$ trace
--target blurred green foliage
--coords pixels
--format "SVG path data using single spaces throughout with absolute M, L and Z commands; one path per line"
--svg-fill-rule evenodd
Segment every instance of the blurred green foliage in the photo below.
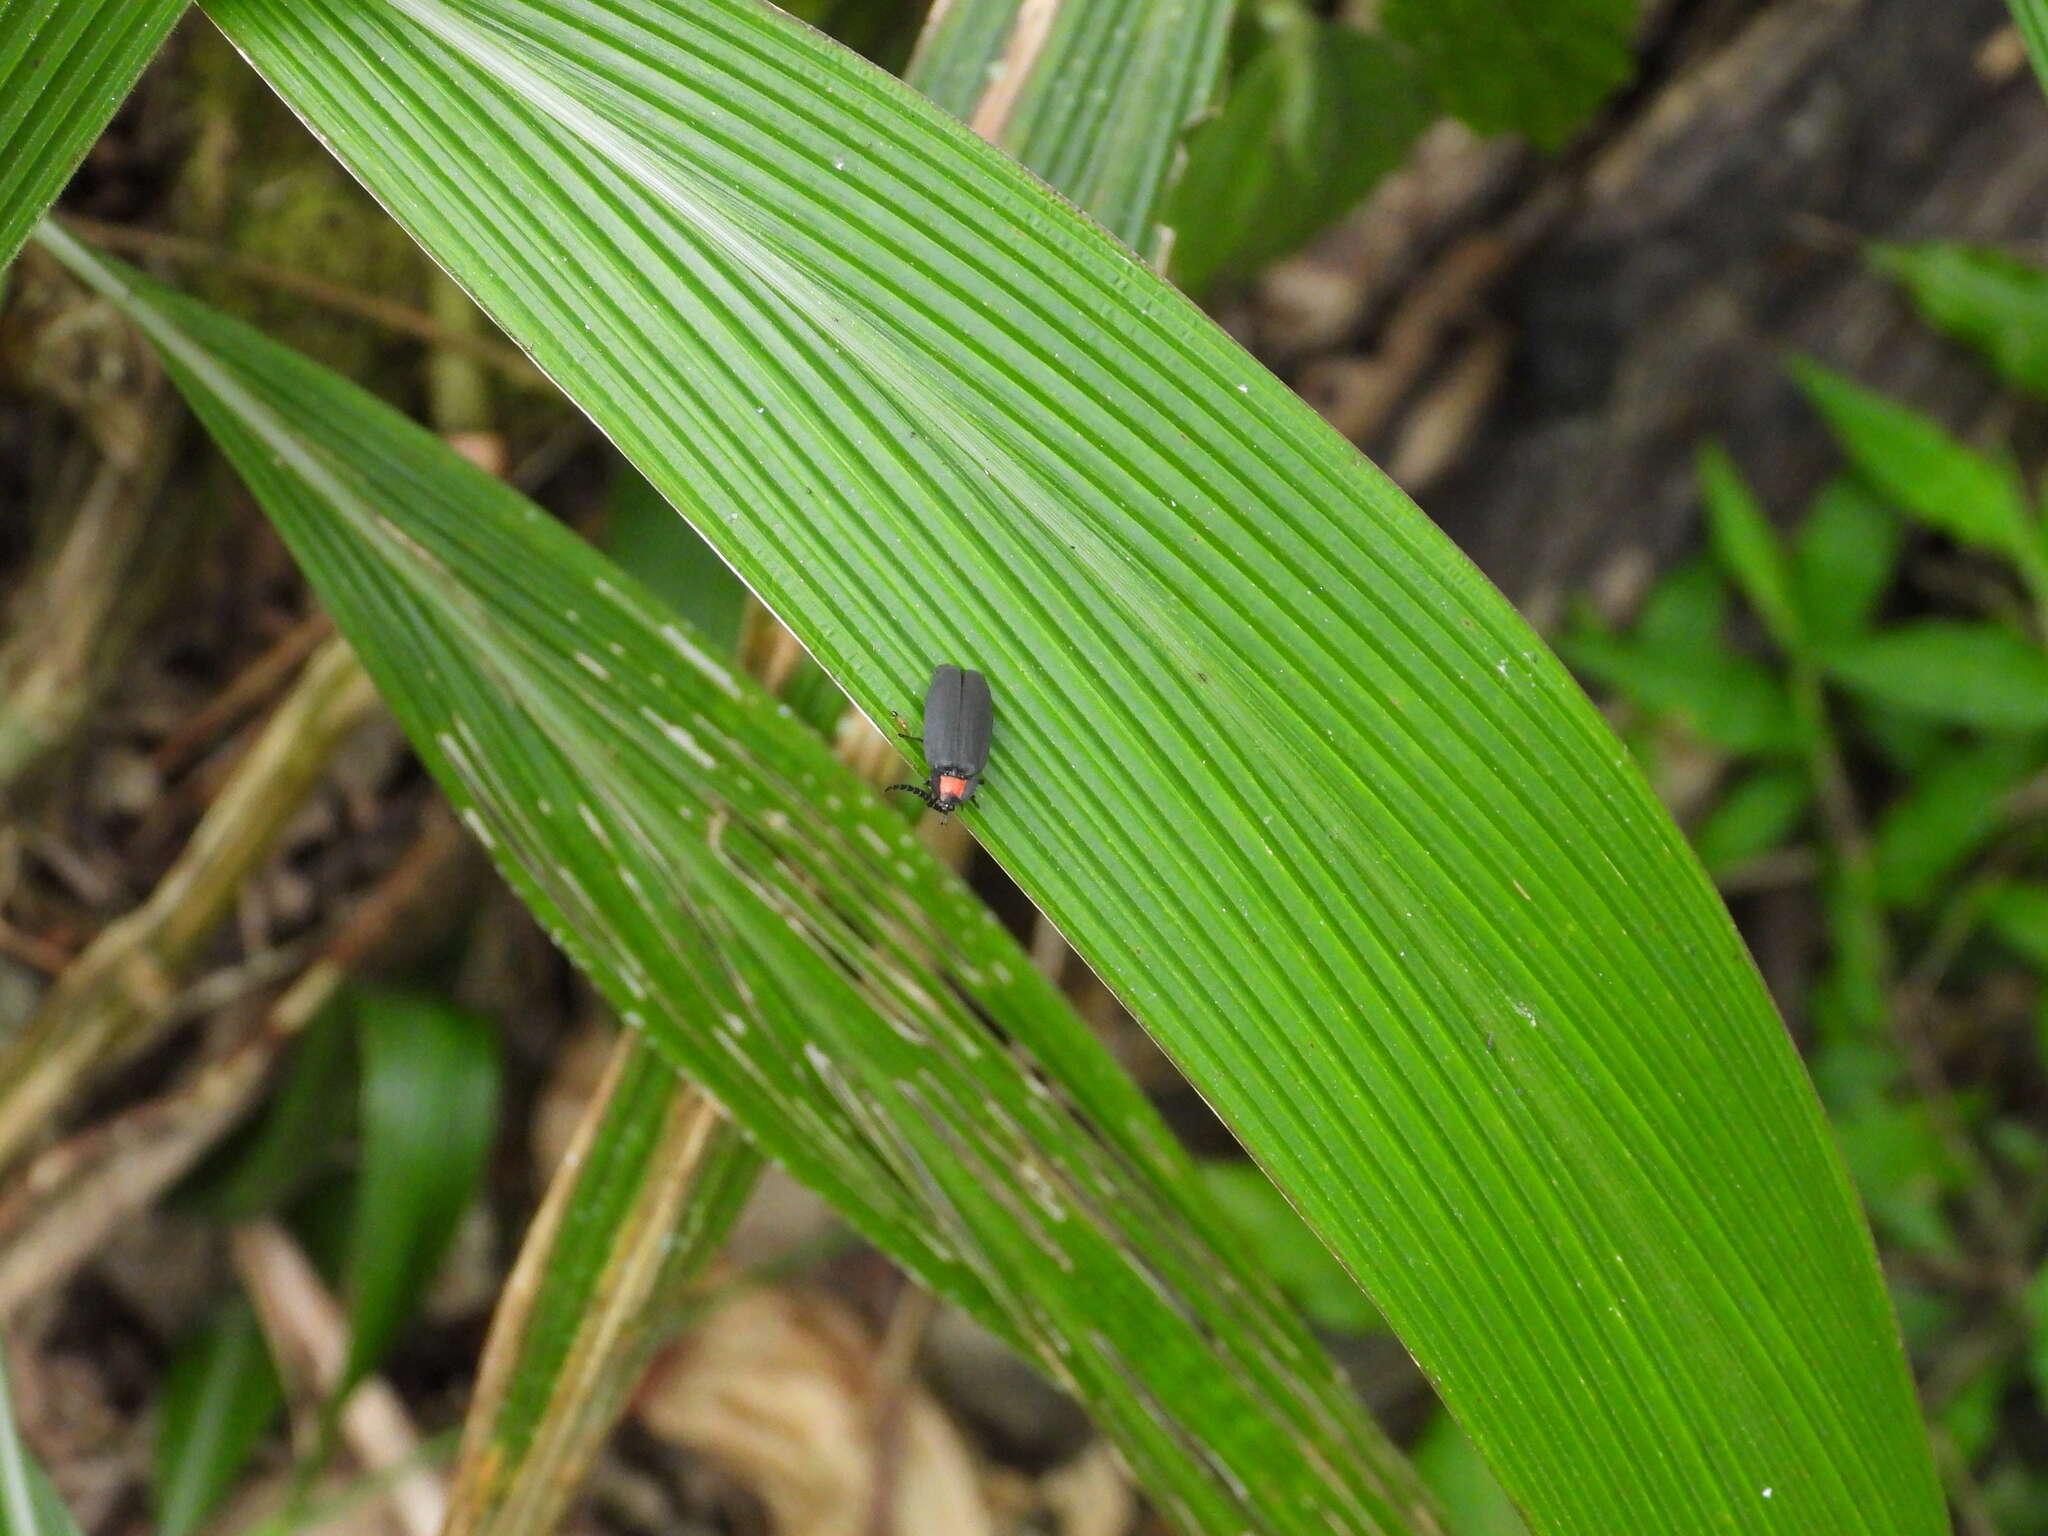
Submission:
M 1808 1040 L 1809 1063 L 1879 1240 L 1953 1501 L 1981 1529 L 2048 1533 L 2048 1463 L 2037 1428 L 2048 1407 L 2048 739 L 2048 517 L 2012 450 L 1968 444 L 1920 413 L 1805 358 L 1789 370 L 1842 451 L 1847 468 L 1792 519 L 1771 517 L 1726 451 L 1709 445 L 1698 466 L 1709 553 L 1665 574 L 1622 628 L 1582 608 L 1559 641 L 1566 658 L 1613 702 L 1628 740 L 1685 821 L 1703 863 L 1738 905 L 1756 890 L 1811 890 L 1812 934 L 1799 938 L 1794 904 L 1751 909 L 1757 923 L 1792 924 L 1795 961 L 1778 934 L 1769 948 L 1781 1003 Z M 2009 385 L 2048 399 L 2048 272 L 2000 252 L 1933 244 L 1873 248 L 1873 268 L 1896 279 L 1931 324 L 1978 350 Z

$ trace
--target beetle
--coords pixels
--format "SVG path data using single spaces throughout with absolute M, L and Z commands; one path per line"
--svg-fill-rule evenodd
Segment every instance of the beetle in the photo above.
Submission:
M 923 742 L 928 769 L 927 783 L 890 785 L 887 792 L 910 791 L 942 814 L 948 814 L 974 797 L 988 757 L 993 725 L 993 708 L 990 688 L 983 674 L 943 663 L 935 668 L 926 696 L 923 738 L 908 737 Z

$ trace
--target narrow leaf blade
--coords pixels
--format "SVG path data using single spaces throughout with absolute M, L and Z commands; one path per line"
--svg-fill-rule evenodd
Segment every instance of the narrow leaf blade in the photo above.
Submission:
M 155 1493 L 158 1531 L 164 1536 L 186 1536 L 201 1529 L 284 1406 L 283 1391 L 253 1311 L 239 1300 L 220 1311 L 184 1342 L 166 1372 L 157 1443 Z
M 22 243 L 106 125 L 183 10 L 186 0 L 0 0 L 0 269 L 12 261 Z
M 1831 646 L 1821 653 L 1822 663 L 1837 682 L 1871 700 L 1940 721 L 1991 731 L 2027 732 L 2048 728 L 2048 655 L 2015 632 L 1994 624 L 1928 619 L 1891 628 Z
M 1702 451 L 1698 470 L 1708 514 L 1708 528 L 1712 545 L 1731 577 L 1737 582 L 1776 643 L 1788 653 L 1797 654 L 1804 646 L 1804 629 L 1784 551 L 1765 513 L 1725 450 L 1716 445 Z
M 377 1364 L 431 1281 L 478 1186 L 496 1129 L 500 1068 L 496 1036 L 487 1023 L 441 1000 L 423 995 L 378 989 L 360 991 L 353 1001 L 361 1048 L 361 1129 L 363 1155 L 350 1240 L 348 1293 L 351 1334 L 346 1384 L 351 1385 Z
M 1905 286 L 1924 317 L 1937 328 L 1980 351 L 2009 383 L 2038 397 L 2048 396 L 2048 269 L 1998 250 L 1941 242 L 1911 245 L 1881 244 L 1869 249 L 1870 264 Z
M 641 1034 L 624 1034 L 527 1236 L 496 1316 L 472 1398 L 445 1536 L 507 1536 L 556 1530 L 585 1471 L 624 1408 L 653 1350 L 681 1320 L 685 1288 L 714 1254 L 755 1182 L 762 1161 L 732 1124 L 683 1081 Z
M 1801 359 L 1793 364 L 1795 377 L 1859 471 L 1889 500 L 1927 525 L 1963 543 L 1992 549 L 2016 558 L 2030 558 L 2037 536 L 2013 467 L 1966 447 L 1925 417 L 1816 364 Z

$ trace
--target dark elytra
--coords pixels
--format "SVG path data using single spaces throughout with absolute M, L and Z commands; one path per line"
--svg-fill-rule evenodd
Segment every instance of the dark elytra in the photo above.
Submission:
M 943 663 L 935 668 L 927 693 L 922 737 L 928 769 L 927 783 L 890 785 L 889 791 L 904 790 L 915 794 L 944 815 L 973 798 L 987 762 L 993 726 L 992 696 L 984 675 Z

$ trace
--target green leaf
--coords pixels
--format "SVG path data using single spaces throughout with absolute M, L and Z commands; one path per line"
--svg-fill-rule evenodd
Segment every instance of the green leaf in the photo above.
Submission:
M 2032 882 L 2011 881 L 2001 883 L 1982 894 L 1980 910 L 1989 929 L 2026 961 L 2044 973 L 2048 973 L 2048 885 Z
M 1784 550 L 1756 498 L 1725 451 L 1716 444 L 1701 451 L 1697 470 L 1708 515 L 1709 541 L 1723 566 L 1742 590 L 1778 647 L 1792 655 L 1803 649 L 1804 631 Z
M 2010 8 L 2016 25 L 2023 39 L 2038 83 L 2048 91 L 2048 0 L 2009 0 Z
M 948 113 L 966 121 L 1001 68 L 1004 48 L 1015 26 L 1022 0 L 957 0 L 933 7 L 903 78 Z
M 283 1408 L 283 1391 L 256 1318 L 246 1301 L 225 1306 L 181 1343 L 166 1370 L 156 1446 L 154 1496 L 158 1536 L 185 1536 L 202 1528 Z
M 716 1251 L 756 1181 L 762 1161 L 736 1129 L 681 1078 L 642 1035 L 624 1035 L 527 1235 L 494 1322 L 474 1394 L 444 1536 L 558 1529 L 584 1472 L 614 1427 L 656 1346 L 685 1318 L 685 1289 Z
M 1369 1300 L 1256 1165 L 1240 1161 L 1206 1161 L 1199 1166 L 1207 1192 L 1242 1235 L 1251 1253 L 1313 1323 L 1332 1332 L 1357 1335 L 1382 1330 L 1385 1324 Z
M 1942 1197 L 1960 1186 L 1963 1176 L 1954 1165 L 1931 1122 L 1926 1105 L 1874 1099 L 1835 1116 L 1835 1129 L 1875 1225 L 1887 1238 L 1912 1251 L 1952 1257 L 1959 1249 L 1941 1205 Z
M 957 1300 L 1082 1397 L 1189 1531 L 1396 1532 L 1428 1519 L 1426 1495 L 1196 1188 L 1192 1170 L 1144 1098 L 985 909 L 788 709 L 715 661 L 656 600 L 538 509 L 331 373 L 45 229 L 40 238 L 146 328 L 178 385 L 275 519 L 431 770 L 551 934 L 671 1065 L 692 1075 L 769 1151 L 934 1289 Z
M 1859 700 L 1854 702 L 1853 712 L 1858 732 L 1890 767 L 1903 774 L 1918 775 L 1955 748 L 1955 733 L 1946 725 L 1920 714 Z
M 1915 778 L 1907 792 L 1887 806 L 1876 827 L 1873 848 L 1879 895 L 1889 905 L 1916 908 L 1931 902 L 1956 871 L 1994 835 L 2004 819 L 2003 800 L 2048 755 L 2038 738 L 1988 742 L 1935 756 Z
M 7 1367 L 5 1340 L 0 1338 L 0 1536 L 82 1536 L 43 1469 L 35 1461 L 20 1436 L 15 1417 Z
M 1526 1536 L 1528 1529 L 1513 1503 L 1451 1415 L 1439 1412 L 1430 1421 L 1413 1450 L 1417 1467 L 1446 1510 L 1447 1529 L 1459 1536 Z
M 497 1037 L 488 1024 L 435 998 L 380 989 L 361 989 L 351 999 L 360 1045 L 362 1162 L 351 1229 L 347 1284 L 351 1333 L 346 1385 L 352 1385 L 378 1363 L 434 1276 L 478 1185 L 496 1128 L 500 1068 Z
M 1818 493 L 1792 543 L 1792 573 L 1797 605 L 1810 640 L 1822 644 L 1854 636 L 1869 625 L 1895 575 L 1904 532 L 1899 518 L 1859 480 L 1844 476 L 1833 480 Z
M 2048 396 L 2048 269 L 1998 250 L 1943 242 L 1910 245 L 1878 244 L 1866 248 L 1871 265 L 1905 285 L 1924 318 L 1941 331 L 1979 350 L 2009 383 L 2038 396 Z
M 1485 0 L 1387 0 L 1380 17 L 1387 36 L 1413 52 L 1437 96 L 1449 110 L 1482 133 L 1519 132 L 1543 148 L 1557 148 L 1633 70 L 1632 39 L 1638 16 L 1636 0 L 1515 0 L 1505 6 Z
M 1938 1526 L 1940 1498 L 1869 1241 L 1796 1055 L 1710 883 L 1615 739 L 1525 623 L 1379 473 L 1200 313 L 957 122 L 828 42 L 752 0 L 217 0 L 214 19 L 438 258 L 712 541 L 873 721 L 911 707 L 937 659 L 977 666 L 997 692 L 995 785 L 967 824 L 1151 1031 L 1377 1302 L 1524 1507 L 1553 1527 L 1646 1530 L 1680 1507 L 1740 1528 L 1766 1482 L 1796 1482 L 1779 1520 L 1833 1532 L 1882 1507 L 1918 1530 Z
M 1023 8 L 1011 0 L 963 0 L 935 8 L 905 76 L 907 82 L 980 131 L 1086 210 L 1136 251 L 1153 251 L 1161 199 L 1180 150 L 1178 129 L 1194 120 L 1216 93 L 1233 6 L 1226 0 L 1093 0 L 1088 4 Z
M 602 547 L 615 562 L 631 572 L 699 632 L 720 655 L 732 654 L 738 646 L 745 612 L 747 589 L 707 542 L 689 524 L 680 519 L 641 474 L 626 464 L 615 472 Z
M 1869 1041 L 1884 1033 L 1889 1017 L 1889 945 L 1882 912 L 1876 897 L 1875 878 L 1866 861 L 1837 860 L 1821 890 L 1832 951 L 1830 968 L 1814 1010 L 1821 1037 L 1831 1043 Z
M 1412 141 L 1433 118 L 1432 105 L 1406 65 L 1385 42 L 1341 24 L 1312 21 L 1276 35 L 1232 84 L 1221 111 L 1191 135 L 1186 169 L 1169 199 L 1164 221 L 1175 231 L 1169 270 L 1184 291 L 1199 295 L 1218 279 L 1244 277 L 1301 247 L 1355 205 L 1376 182 L 1400 163 Z
M 2037 1270 L 2027 1287 L 2024 1298 L 2025 1313 L 2030 1331 L 2027 1364 L 2037 1397 L 2048 1401 L 2048 1264 Z
M 1580 633 L 1561 640 L 1560 651 L 1579 671 L 1614 690 L 1645 711 L 1674 720 L 1702 742 L 1735 756 L 1796 751 L 1804 738 L 1783 679 L 1763 663 L 1724 648 L 1705 655 L 1688 650 L 1665 650 L 1634 643 L 1626 638 Z
M 1804 767 L 1795 764 L 1763 767 L 1741 778 L 1700 822 L 1692 834 L 1695 850 L 1710 873 L 1716 876 L 1780 847 L 1796 828 L 1812 797 L 1811 777 Z
M 1701 557 L 1680 564 L 1658 579 L 1644 599 L 1632 635 L 1643 648 L 1676 656 L 1711 657 L 1727 654 L 1724 632 L 1729 610 L 1729 592 L 1722 575 L 1711 560 Z
M 1990 549 L 2022 561 L 2039 561 L 2040 534 L 2028 509 L 2025 492 L 2013 465 L 1968 448 L 1921 414 L 1867 390 L 1807 359 L 1794 359 L 1791 371 L 1859 472 L 1887 499 L 1930 527 L 1962 543 Z
M 1894 1281 L 1893 1290 L 1902 1330 L 1910 1351 L 1921 1355 L 1941 1346 L 1960 1321 L 1961 1309 L 1955 1297 L 1903 1280 Z
M 2015 1362 L 2009 1358 L 1995 1357 L 1988 1360 L 1940 1407 L 1934 1418 L 1948 1434 L 1965 1466 L 1976 1464 L 1990 1447 L 2002 1424 L 2001 1403 L 2011 1385 Z
M 1008 114 L 990 137 L 1125 243 L 1148 258 L 1154 253 L 1158 213 L 1167 182 L 1182 150 L 1173 136 L 1159 133 L 1159 119 L 1191 124 L 1217 95 L 1233 0 L 1091 0 L 1052 6 L 1050 27 Z
M 0 269 L 12 261 L 35 222 L 49 206 L 120 105 L 186 5 L 184 0 L 0 0 Z
M 2048 727 L 2048 655 L 2019 635 L 1997 624 L 1927 619 L 1832 644 L 1819 653 L 1823 666 L 1837 682 L 1871 700 L 1945 722 L 1992 731 L 2032 731 Z
M 354 1124 L 354 1052 L 349 1020 L 342 1009 L 329 1008 L 310 1024 L 291 1049 L 280 1086 L 269 1096 L 254 1124 L 195 1172 L 182 1191 L 198 1209 L 223 1222 L 243 1221 L 281 1208 L 328 1165 L 331 1153 Z

